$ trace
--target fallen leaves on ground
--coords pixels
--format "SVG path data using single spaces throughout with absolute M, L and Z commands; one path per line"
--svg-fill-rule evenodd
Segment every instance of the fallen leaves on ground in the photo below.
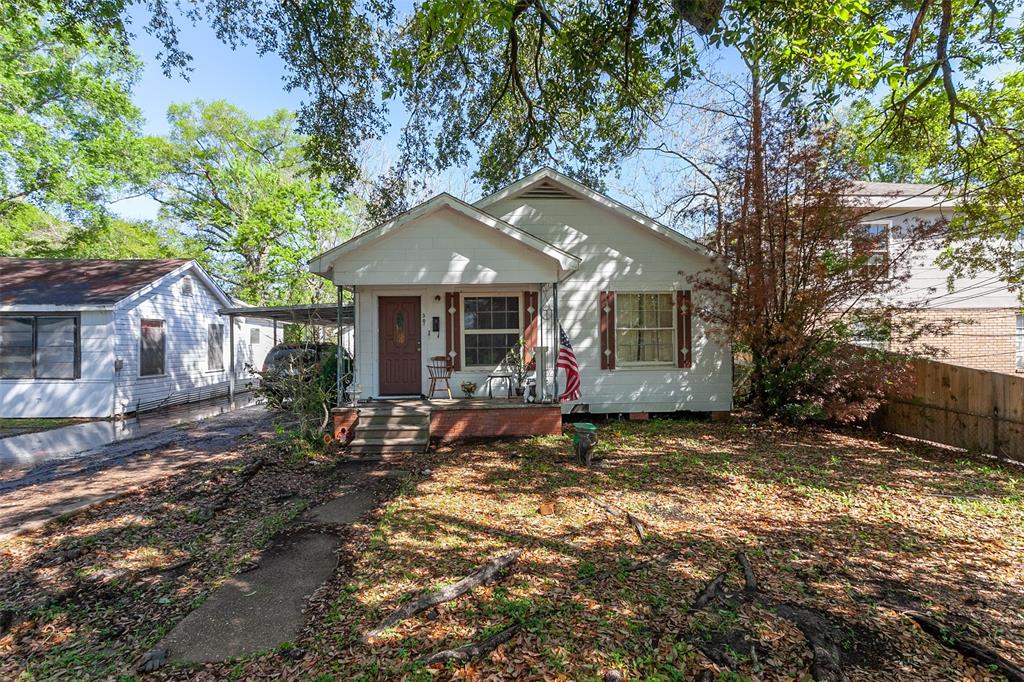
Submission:
M 589 471 L 574 463 L 568 438 L 556 437 L 450 447 L 418 458 L 415 468 L 433 469 L 346 536 L 338 572 L 310 599 L 305 633 L 280 651 L 196 669 L 161 669 L 154 676 L 169 679 L 426 680 L 601 679 L 606 671 L 618 671 L 627 679 L 694 679 L 707 667 L 719 672 L 706 651 L 727 651 L 734 673 L 764 680 L 808 679 L 812 655 L 800 630 L 765 604 L 789 604 L 826 615 L 839 634 L 843 665 L 851 680 L 992 680 L 996 677 L 924 633 L 899 609 L 920 608 L 1017 663 L 1024 662 L 1024 485 L 1020 469 L 920 444 L 816 427 L 653 419 L 646 423 L 610 422 L 599 428 L 601 461 Z M 268 484 L 283 473 L 262 472 L 253 480 L 252 508 L 227 519 L 215 517 L 202 532 L 186 529 L 187 513 L 199 503 L 176 499 L 189 491 L 212 497 L 232 473 L 212 470 L 192 481 L 152 487 L 131 506 L 118 501 L 61 526 L 0 545 L 0 569 L 20 586 L 1 588 L 0 599 L 25 601 L 75 585 L 117 583 L 123 596 L 140 589 L 145 598 L 97 599 L 106 609 L 102 618 L 80 616 L 77 595 L 0 639 L 0 656 L 18 655 L 0 674 L 26 662 L 40 680 L 75 657 L 105 657 L 110 671 L 122 671 L 222 576 L 238 568 L 260 543 L 238 538 L 260 535 L 263 525 L 287 524 L 292 502 L 273 500 Z M 411 618 L 364 644 L 363 634 L 399 605 L 422 591 L 455 582 L 493 557 L 518 548 L 525 551 L 513 568 L 492 583 Z M 750 557 L 765 601 L 691 610 L 695 595 L 740 551 Z M 419 661 L 438 651 L 484 640 L 512 624 L 522 626 L 512 639 L 477 660 L 427 667 Z M 584 492 L 637 517 L 647 531 L 644 543 L 627 523 L 586 499 Z M 175 579 L 155 579 L 144 567 L 172 564 L 191 557 L 197 560 Z M 295 492 L 307 500 L 309 479 L 295 474 Z M 743 577 L 734 570 L 726 580 L 727 590 L 740 590 Z M 86 553 L 60 562 L 61 553 L 84 546 Z

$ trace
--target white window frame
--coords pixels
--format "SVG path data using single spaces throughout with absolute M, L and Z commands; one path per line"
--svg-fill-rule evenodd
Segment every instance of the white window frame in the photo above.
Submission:
M 462 357 L 466 359 L 462 366 L 462 371 L 491 371 L 501 368 L 501 364 L 495 366 L 485 365 L 468 365 L 468 359 L 466 341 L 467 332 L 465 322 L 465 299 L 470 298 L 516 298 L 518 303 L 518 311 L 520 325 L 524 324 L 523 298 L 522 293 L 512 292 L 482 292 L 473 294 L 460 293 L 460 325 Z M 523 337 L 524 328 L 514 330 L 503 329 L 469 330 L 468 334 L 514 334 L 518 337 Z
M 165 319 L 153 318 L 143 318 L 139 320 L 139 330 L 140 332 L 138 344 L 139 351 L 138 364 L 138 375 L 140 379 L 148 379 L 165 377 L 167 373 L 168 337 L 168 326 Z M 154 374 L 142 374 L 143 362 L 143 350 L 142 346 L 143 340 L 142 326 L 148 322 L 154 323 L 159 321 L 163 334 L 163 361 L 160 373 Z
M 665 330 L 669 327 L 646 327 L 640 328 L 620 327 L 619 322 L 619 295 L 666 295 L 670 296 L 672 315 L 672 343 L 673 357 L 678 351 L 678 304 L 676 292 L 668 290 L 653 290 L 623 291 L 615 290 L 614 326 L 615 336 L 615 368 L 631 369 L 636 368 L 669 368 L 678 366 L 674 359 L 663 361 L 633 361 L 619 360 L 619 341 L 618 336 L 621 329 L 635 329 L 648 331 L 653 330 Z
M 884 259 L 885 273 L 888 277 L 891 272 L 891 245 L 893 222 L 891 219 L 881 219 L 877 220 L 863 220 L 859 224 L 863 226 L 870 225 L 884 225 L 885 229 L 884 238 L 879 246 L 868 251 L 868 260 L 865 262 L 864 267 L 873 267 L 872 259 L 876 256 L 882 256 Z M 851 239 L 851 248 L 853 243 Z
M 1024 373 L 1024 313 L 1018 313 L 1015 318 L 1016 324 L 1015 371 L 1019 373 Z
M 212 373 L 223 372 L 226 366 L 224 349 L 225 343 L 225 337 L 226 325 L 221 321 L 216 322 L 209 322 L 207 325 L 207 371 Z M 220 355 L 221 363 L 221 367 L 215 368 L 210 366 L 210 350 L 212 345 L 211 340 L 211 328 L 216 325 L 220 327 L 220 341 L 221 351 Z

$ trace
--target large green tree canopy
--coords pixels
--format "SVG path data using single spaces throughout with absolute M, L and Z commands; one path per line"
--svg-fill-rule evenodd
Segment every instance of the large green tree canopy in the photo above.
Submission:
M 56 25 L 52 6 L 44 5 L 39 12 L 21 12 L 16 4 L 5 3 L 0 6 L 0 224 L 10 220 L 25 220 L 31 213 L 26 204 L 87 220 L 104 213 L 103 206 L 120 192 L 145 182 L 149 168 L 146 141 L 140 137 L 141 114 L 131 100 L 130 91 L 141 64 L 114 39 L 86 21 L 69 22 L 62 26 Z
M 281 109 L 265 119 L 254 119 L 225 101 L 173 105 L 168 112 L 171 132 L 158 148 L 161 176 L 152 195 L 161 203 L 161 217 L 184 234 L 186 251 L 193 254 L 238 297 L 255 304 L 270 304 L 308 302 L 324 291 L 322 279 L 311 277 L 306 268 L 307 260 L 352 234 L 352 216 L 340 206 L 328 183 L 311 172 L 302 154 L 304 139 L 294 131 L 294 115 Z
M 700 53 L 710 49 L 737 47 L 756 57 L 761 78 L 789 95 L 813 93 L 816 102 L 829 104 L 849 90 L 882 88 L 888 104 L 888 131 L 912 129 L 912 113 L 920 96 L 936 88 L 941 91 L 949 124 L 961 130 L 981 126 L 990 113 L 968 104 L 959 92 L 994 64 L 1020 61 L 1024 42 L 1018 20 L 1022 0 L 873 0 L 619 0 L 611 3 L 592 0 L 424 0 L 400 15 L 389 0 L 200 0 L 188 3 L 143 0 L 151 18 L 146 28 L 163 40 L 165 68 L 187 68 L 188 56 L 178 47 L 175 6 L 188 20 L 208 22 L 229 45 L 248 41 L 264 52 L 278 52 L 290 68 L 287 86 L 303 88 L 310 96 L 298 115 L 312 161 L 344 188 L 358 175 L 358 144 L 384 133 L 388 100 L 402 99 L 410 117 L 402 136 L 403 155 L 400 170 L 441 169 L 475 159 L 479 178 L 490 186 L 551 157 L 579 176 L 597 175 L 635 148 L 670 97 L 685 92 L 694 75 Z M 58 14 L 69 24 L 85 18 L 126 42 L 128 0 L 64 1 Z M 15 0 L 15 5 L 35 5 L 39 0 Z

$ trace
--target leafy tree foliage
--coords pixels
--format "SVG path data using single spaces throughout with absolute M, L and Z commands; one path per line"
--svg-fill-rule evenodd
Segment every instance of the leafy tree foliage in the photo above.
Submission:
M 983 107 L 971 107 L 959 86 L 979 77 L 991 64 L 1021 61 L 1020 0 L 996 0 L 981 4 L 960 0 L 826 0 L 698 0 L 597 2 L 593 0 L 506 0 L 486 3 L 455 0 L 425 0 L 399 19 L 390 0 L 200 0 L 186 5 L 144 0 L 151 18 L 146 28 L 165 43 L 164 67 L 186 69 L 189 57 L 178 47 L 175 6 L 191 21 L 206 21 L 226 43 L 252 42 L 261 52 L 277 52 L 289 67 L 287 86 L 304 88 L 311 96 L 298 115 L 316 171 L 329 171 L 338 188 L 344 188 L 358 175 L 358 145 L 383 134 L 387 100 L 401 97 L 411 117 L 402 134 L 403 156 L 396 169 L 400 175 L 477 161 L 479 177 L 490 187 L 549 158 L 584 179 L 593 180 L 639 144 L 671 98 L 685 96 L 705 47 L 736 48 L 755 54 L 762 78 L 793 98 L 812 94 L 819 104 L 829 105 L 845 91 L 883 87 L 889 103 L 888 132 L 911 129 L 920 94 L 940 89 L 951 126 L 978 126 L 989 116 Z M 128 0 L 101 0 L 87 4 L 62 0 L 61 15 L 68 23 L 87 19 L 122 41 L 126 40 Z M 41 0 L 16 0 L 16 6 L 35 5 Z
M 319 279 L 308 274 L 306 261 L 352 233 L 353 218 L 340 206 L 327 182 L 311 173 L 302 153 L 303 138 L 294 132 L 294 115 L 283 110 L 257 121 L 224 101 L 173 105 L 168 114 L 172 132 L 159 148 L 162 174 L 153 196 L 161 203 L 161 217 L 178 227 L 183 234 L 186 250 L 192 253 L 237 296 L 248 302 L 265 305 L 315 300 L 323 294 L 336 295 Z
M 87 22 L 68 19 L 66 25 L 57 26 L 53 6 L 42 2 L 37 12 L 23 12 L 17 3 L 0 5 L 0 220 L 1 230 L 14 230 L 7 221 L 25 220 L 26 214 L 14 216 L 26 203 L 85 220 L 103 214 L 102 206 L 116 192 L 146 181 L 149 166 L 145 140 L 139 136 L 141 114 L 131 100 L 130 91 L 141 64 L 114 39 Z
M 753 121 L 736 137 L 734 151 L 726 160 L 717 183 L 722 189 L 722 208 L 714 238 L 721 257 L 734 266 L 734 277 L 723 280 L 719 270 L 698 275 L 694 284 L 701 293 L 700 315 L 727 330 L 733 343 L 750 354 L 749 395 L 753 406 L 764 415 L 851 420 L 870 415 L 888 391 L 899 388 L 907 376 L 897 356 L 859 344 L 902 348 L 940 329 L 944 323 L 926 322 L 895 295 L 908 276 L 910 263 L 939 225 L 923 223 L 901 232 L 893 241 L 896 246 L 887 261 L 871 255 L 877 241 L 860 222 L 869 211 L 849 207 L 850 178 L 858 175 L 833 130 L 805 130 L 785 107 L 765 110 L 759 124 Z
M 873 176 L 878 180 L 929 183 L 944 191 L 959 206 L 946 234 L 940 264 L 959 276 L 985 270 L 997 273 L 1003 281 L 1018 286 L 1024 283 L 1024 237 L 1020 228 L 1024 217 L 1024 71 L 1017 70 L 993 81 L 959 89 L 956 97 L 967 112 L 984 112 L 984 119 L 970 119 L 971 125 L 956 127 L 949 124 L 950 109 L 944 91 L 934 87 L 921 94 L 906 115 L 912 116 L 917 133 L 884 137 L 879 133 L 887 124 L 889 112 L 865 101 L 856 102 L 843 129 L 847 145 Z
M 0 255 L 42 258 L 90 258 L 109 259 L 186 257 L 180 245 L 180 236 L 147 222 L 130 221 L 108 216 L 99 216 L 85 224 L 77 225 L 62 220 L 30 204 L 22 204 L 9 212 L 0 223 Z

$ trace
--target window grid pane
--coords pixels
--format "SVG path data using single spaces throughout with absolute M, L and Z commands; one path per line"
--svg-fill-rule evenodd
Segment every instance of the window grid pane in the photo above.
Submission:
M 1018 314 L 1016 317 L 1016 369 L 1020 371 L 1024 371 L 1024 314 Z
M 32 345 L 34 318 L 30 317 L 5 317 L 0 319 L 0 378 L 33 378 Z
M 464 297 L 463 301 L 464 311 L 464 318 L 463 322 L 465 330 L 516 330 L 520 329 L 519 320 L 519 299 L 516 295 L 509 297 Z
M 672 293 L 616 294 L 616 361 L 621 363 L 671 364 L 675 355 L 674 331 L 675 327 L 675 311 Z
M 473 333 L 465 335 L 465 356 L 467 366 L 485 366 L 496 367 L 500 365 L 510 350 L 518 344 L 518 334 L 500 333 Z
M 75 379 L 76 318 L 63 317 L 38 317 L 37 321 L 36 358 L 36 378 Z

